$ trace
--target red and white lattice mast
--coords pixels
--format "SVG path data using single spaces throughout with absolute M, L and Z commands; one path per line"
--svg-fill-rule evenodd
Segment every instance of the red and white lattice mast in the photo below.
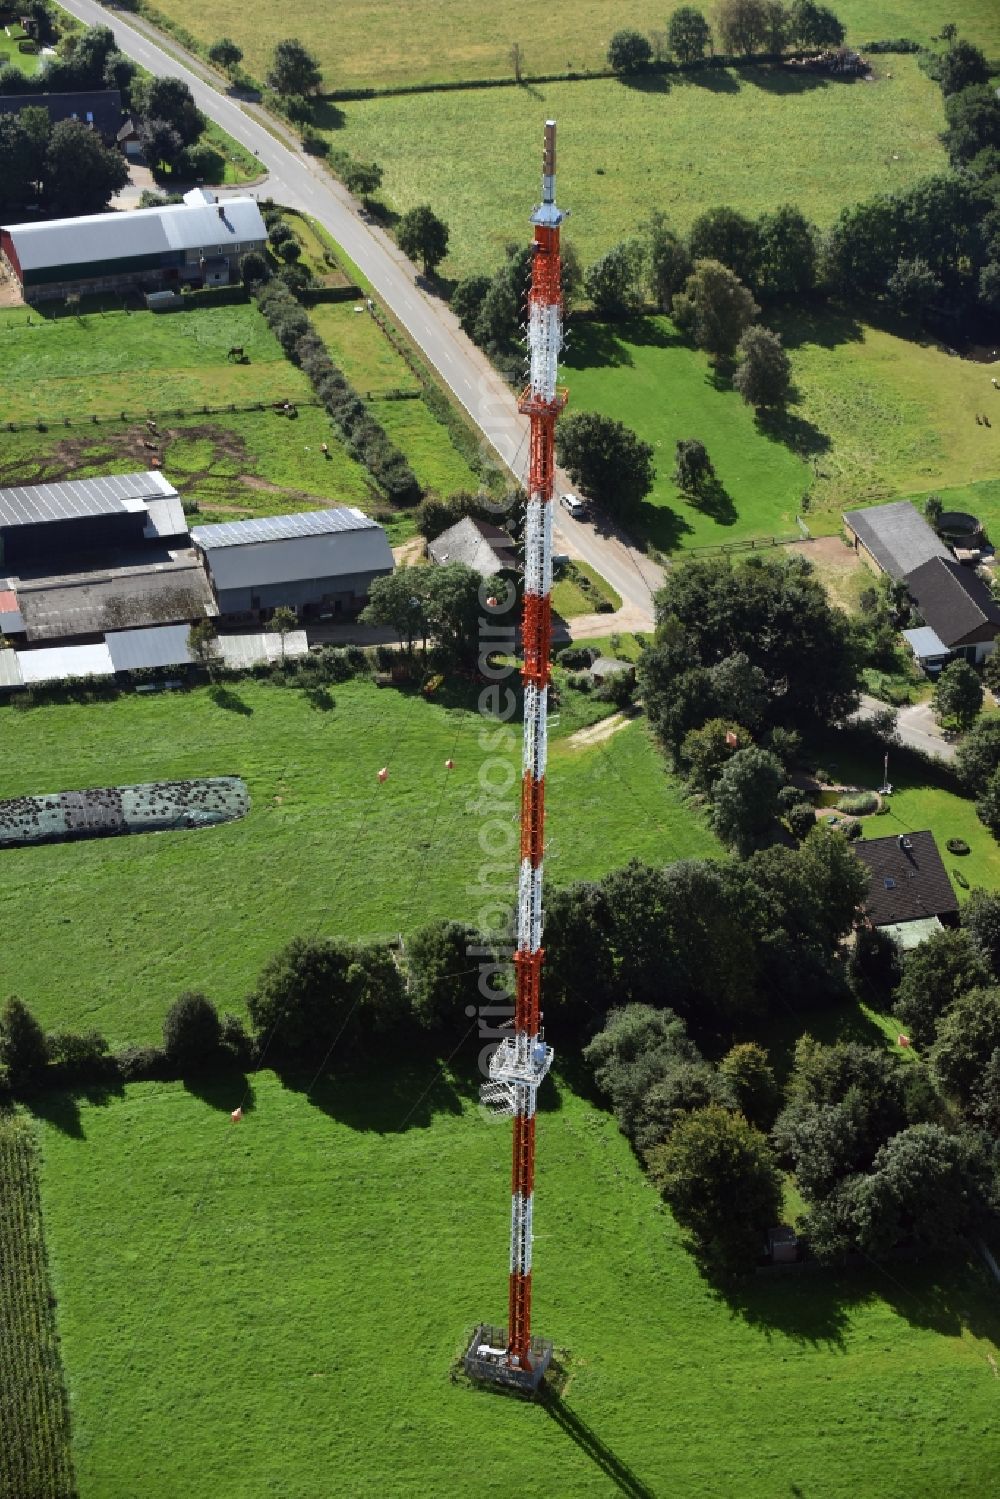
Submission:
M 525 568 L 522 630 L 524 713 L 520 864 L 515 957 L 515 1007 L 513 1033 L 503 1039 L 490 1060 L 490 1081 L 483 1089 L 483 1098 L 495 1111 L 513 1114 L 513 1151 L 509 1307 L 505 1341 L 496 1342 L 497 1329 L 482 1329 L 469 1354 L 479 1376 L 536 1386 L 551 1355 L 551 1345 L 531 1335 L 531 1283 L 536 1094 L 552 1063 L 553 1052 L 543 1039 L 540 1007 L 545 774 L 547 742 L 547 700 L 550 671 L 552 556 L 552 510 L 555 470 L 555 425 L 567 397 L 557 386 L 558 357 L 562 344 L 560 225 L 564 216 L 555 203 L 555 121 L 545 125 L 542 202 L 532 216 L 534 235 L 528 328 L 531 379 L 518 404 L 530 420 L 530 457 L 525 539 Z

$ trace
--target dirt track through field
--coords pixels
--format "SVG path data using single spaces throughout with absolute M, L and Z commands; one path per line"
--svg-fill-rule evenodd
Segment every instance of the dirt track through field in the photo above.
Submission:
M 619 711 L 596 724 L 580 729 L 568 737 L 565 742 L 570 747 L 575 748 L 589 746 L 604 742 L 635 720 L 635 715 L 629 715 Z

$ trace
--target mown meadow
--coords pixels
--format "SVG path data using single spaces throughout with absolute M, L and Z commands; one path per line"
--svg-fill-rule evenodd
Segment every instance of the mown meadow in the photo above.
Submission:
M 559 201 L 573 211 L 564 233 L 585 264 L 636 229 L 655 207 L 682 231 L 705 209 L 725 203 L 753 216 L 791 201 L 821 226 L 831 222 L 842 207 L 885 189 L 904 188 L 945 166 L 938 135 L 944 124 L 940 91 L 909 56 L 889 58 L 891 77 L 871 83 L 836 81 L 763 66 L 671 77 L 544 84 L 516 89 L 473 90 L 365 100 L 321 110 L 331 147 L 363 160 L 377 160 L 385 173 L 380 198 L 394 214 L 426 201 L 448 222 L 451 238 L 441 273 L 454 278 L 497 267 L 507 241 L 521 241 L 538 189 L 542 121 L 552 116 L 559 122 Z
M 471 0 L 445 0 L 431 7 L 419 0 L 345 0 L 338 6 L 336 26 L 329 28 L 314 0 L 290 0 L 278 10 L 265 7 L 251 10 L 234 0 L 157 0 L 156 8 L 206 46 L 223 34 L 235 38 L 244 49 L 248 71 L 263 79 L 275 42 L 289 35 L 299 36 L 314 50 L 323 67 L 325 89 L 396 86 L 474 78 L 512 78 L 510 53 L 513 41 L 522 45 L 524 73 L 533 75 L 604 69 L 608 39 L 619 26 L 630 26 L 645 32 L 664 30 L 671 7 L 654 0 L 631 0 L 627 7 L 604 0 L 580 0 L 570 9 L 555 9 L 541 28 L 530 0 L 498 0 L 487 9 Z M 959 0 L 942 12 L 902 0 L 838 0 L 833 9 L 847 27 L 849 40 L 855 44 L 886 37 L 906 36 L 928 46 L 945 18 L 958 24 L 960 32 L 988 50 L 1000 53 L 1000 19 L 991 0 Z M 714 4 L 700 6 L 711 20 Z
M 998 1461 L 995 1361 L 1000 1330 L 995 1286 L 972 1264 L 874 1266 L 848 1274 L 758 1276 L 725 1297 L 704 1281 L 613 1120 L 561 1084 L 546 1083 L 538 1125 L 533 1323 L 555 1341 L 566 1380 L 561 1396 L 530 1405 L 451 1382 L 450 1370 L 478 1319 L 501 1319 L 506 1302 L 509 1133 L 474 1104 L 476 1037 L 471 1036 L 455 1072 L 387 1063 L 374 1076 L 335 1056 L 331 1078 L 239 1076 L 202 1083 L 135 1085 L 101 1105 L 42 1100 L 42 1181 L 49 1249 L 71 1405 L 80 1499 L 219 1499 L 274 1493 L 293 1499 L 337 1492 L 358 1497 L 478 1492 L 496 1499 L 527 1488 L 565 1496 L 774 1499 L 925 1499 L 989 1493 Z M 228 1112 L 242 1101 L 245 1118 L 233 1125 Z
M 266 959 L 292 936 L 317 932 L 354 938 L 405 935 L 438 916 L 474 920 L 483 906 L 481 870 L 512 900 L 516 884 L 517 849 L 487 856 L 479 844 L 484 821 L 500 819 L 489 839 L 501 842 L 508 823 L 514 839 L 520 771 L 520 741 L 484 723 L 471 705 L 451 708 L 363 681 L 345 683 L 324 696 L 250 681 L 181 693 L 120 696 L 114 701 L 0 709 L 3 795 L 223 773 L 241 774 L 251 790 L 251 812 L 244 821 L 204 831 L 0 851 L 0 919 L 6 934 L 0 959 L 0 994 L 19 993 L 49 1027 L 99 1028 L 114 1043 L 156 1040 L 168 1005 L 185 987 L 203 987 L 223 1009 L 243 1011 L 243 998 Z M 578 749 L 567 741 L 593 702 L 567 690 L 551 747 L 547 872 L 558 884 L 603 873 L 635 856 L 658 862 L 721 851 L 700 814 L 687 805 L 640 721 L 603 744 Z M 480 788 L 480 772 L 506 789 L 496 797 Z M 595 840 L 592 809 L 601 806 L 601 837 Z M 382 765 L 391 771 L 386 785 L 375 780 Z

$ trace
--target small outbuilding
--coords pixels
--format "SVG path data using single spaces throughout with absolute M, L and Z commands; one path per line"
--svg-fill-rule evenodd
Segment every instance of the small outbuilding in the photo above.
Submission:
M 466 516 L 427 545 L 427 554 L 433 562 L 439 565 L 458 562 L 468 566 L 485 578 L 504 573 L 515 573 L 518 567 L 515 543 L 508 533 L 489 522 Z
M 924 621 L 950 655 L 963 657 L 977 665 L 992 653 L 1000 626 L 1000 607 L 987 584 L 972 570 L 950 557 L 944 559 L 935 557 L 909 573 L 906 579 L 907 590 Z
M 920 512 L 908 500 L 847 512 L 843 516 L 848 538 L 862 557 L 874 571 L 884 573 L 897 581 L 902 581 L 915 569 L 934 558 L 950 559 L 951 554 Z
M 348 506 L 303 513 L 197 527 L 191 531 L 191 540 L 206 564 L 220 614 L 232 618 L 264 618 L 279 607 L 290 607 L 303 616 L 322 619 L 356 614 L 365 604 L 373 580 L 393 572 L 393 557 L 383 528 L 360 511 Z

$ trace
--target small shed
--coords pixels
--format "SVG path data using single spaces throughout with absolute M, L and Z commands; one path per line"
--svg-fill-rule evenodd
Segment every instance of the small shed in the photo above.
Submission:
M 767 1252 L 773 1263 L 795 1263 L 798 1258 L 798 1242 L 796 1232 L 789 1225 L 779 1225 L 769 1229 L 767 1237 Z
M 949 648 L 929 625 L 918 628 L 903 631 L 902 636 L 911 650 L 918 665 L 929 675 L 937 675 L 950 658 L 951 654 Z

